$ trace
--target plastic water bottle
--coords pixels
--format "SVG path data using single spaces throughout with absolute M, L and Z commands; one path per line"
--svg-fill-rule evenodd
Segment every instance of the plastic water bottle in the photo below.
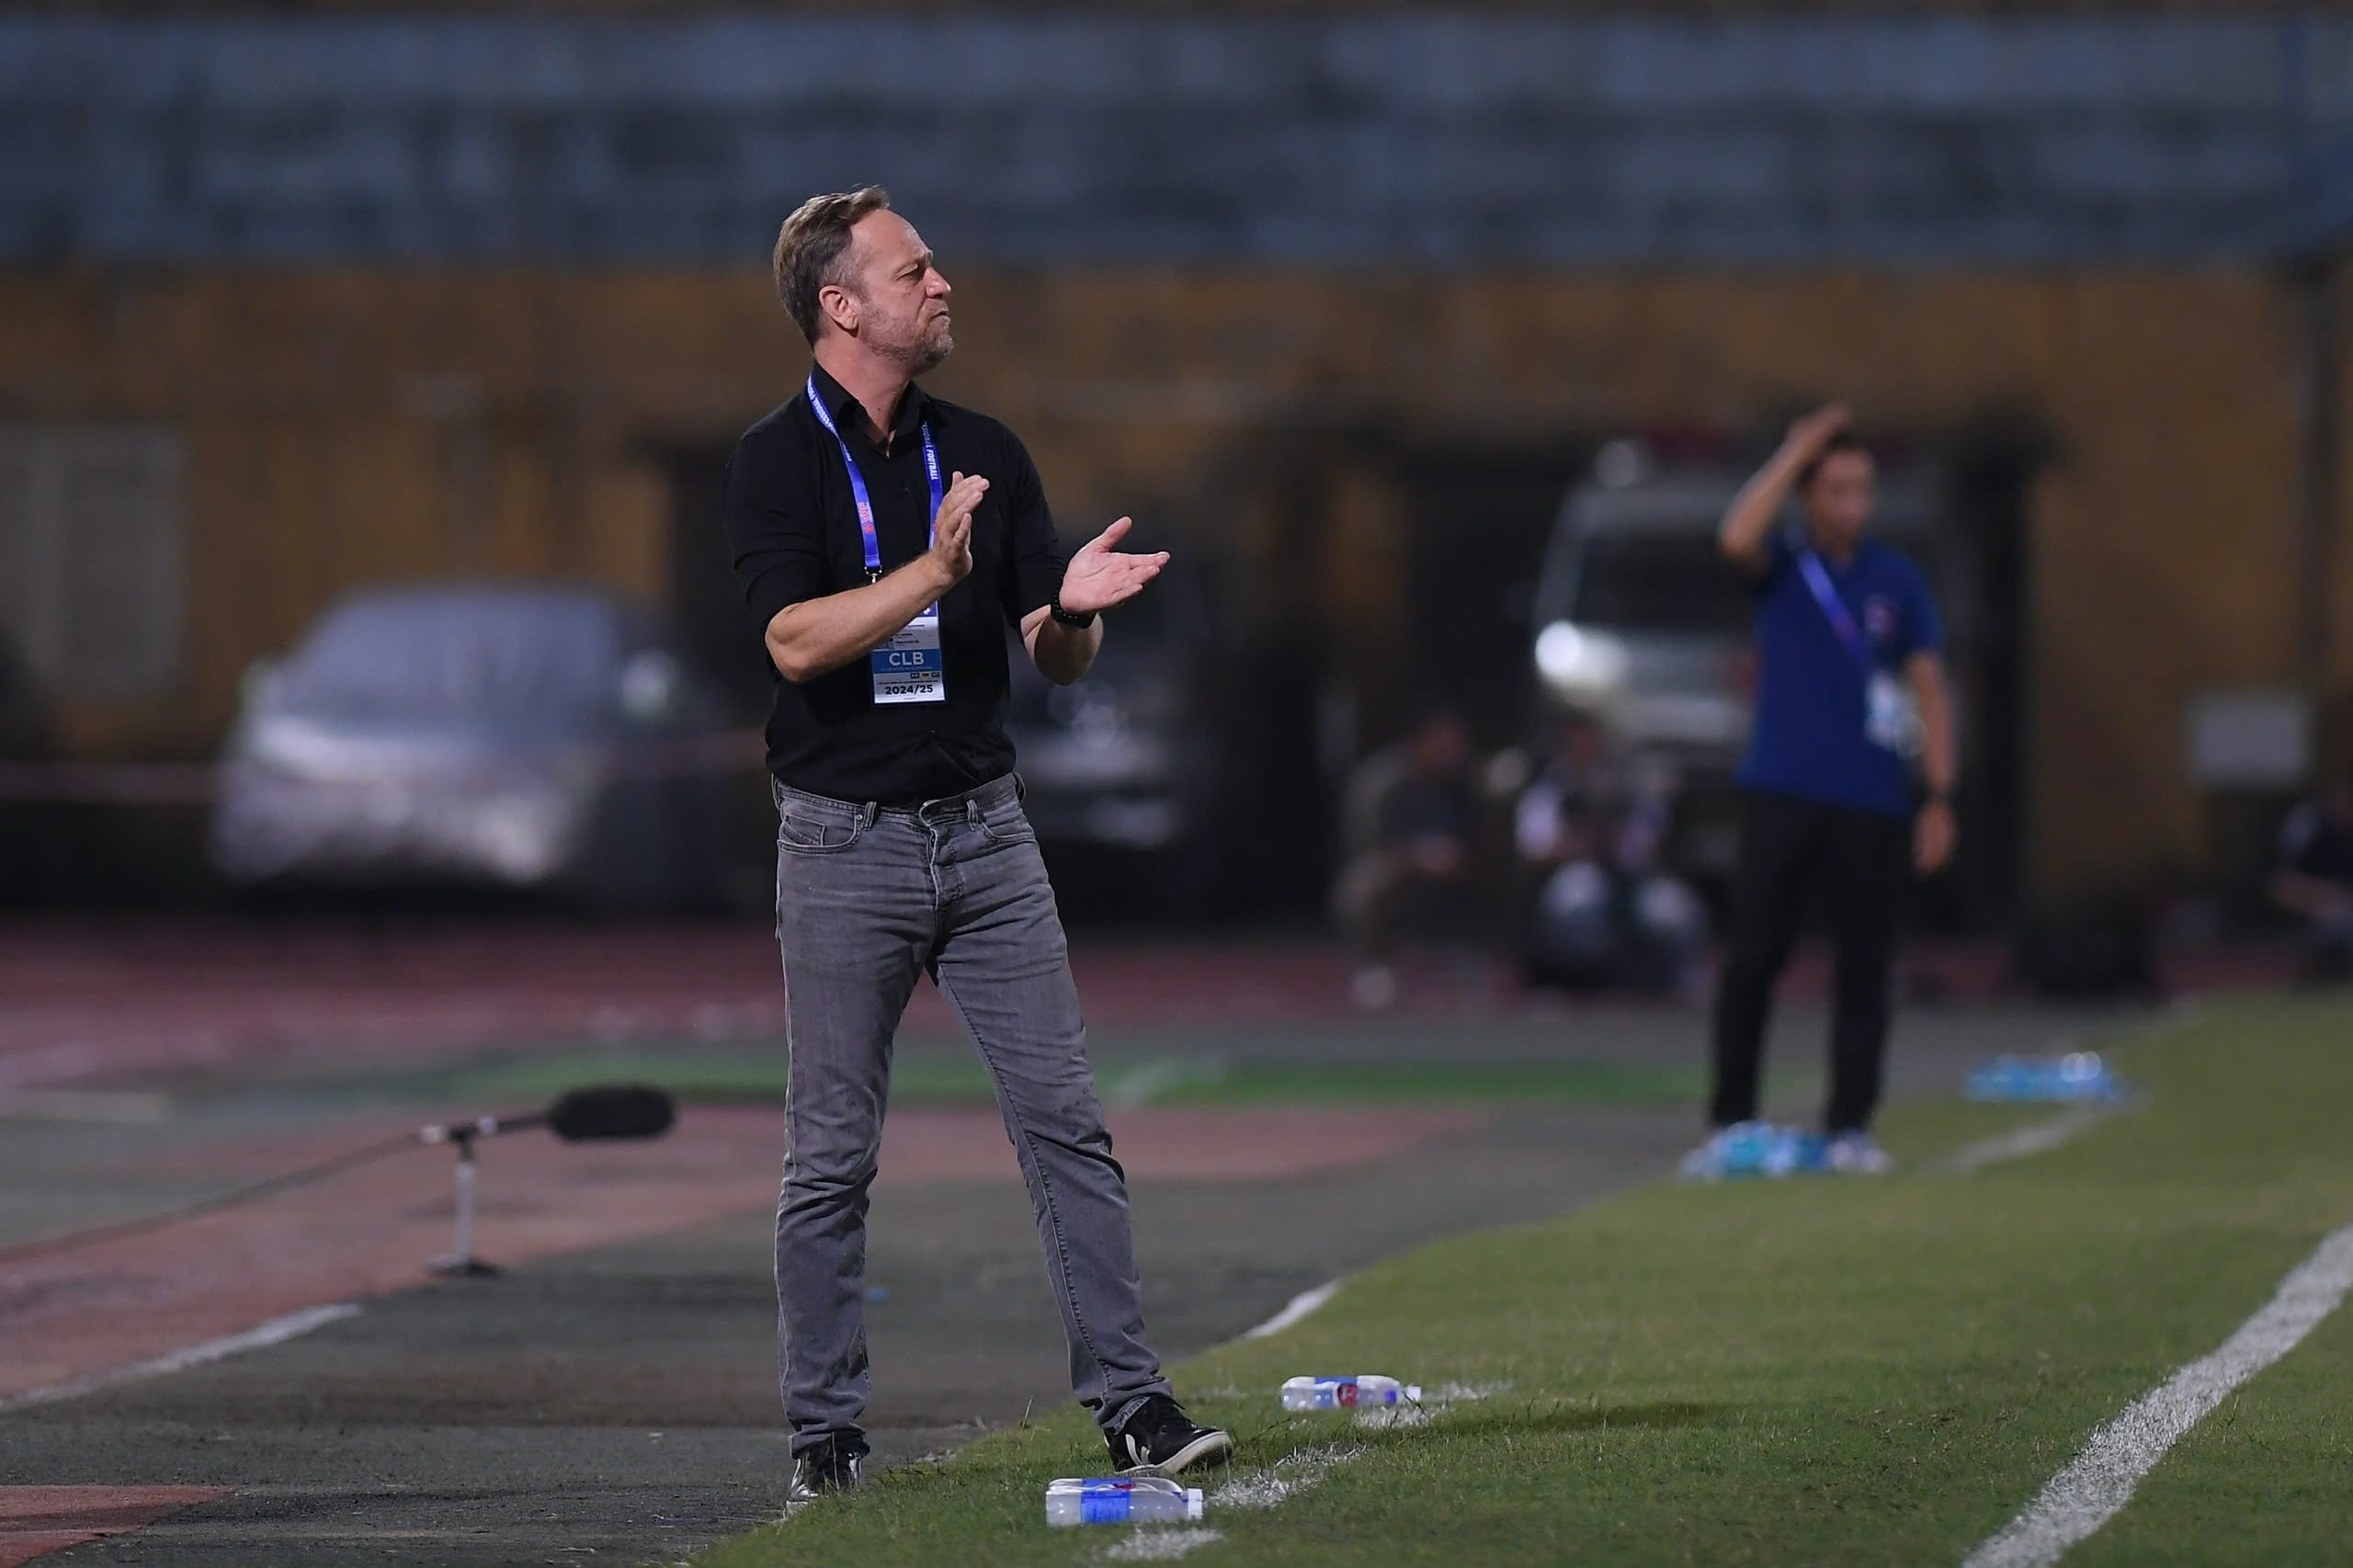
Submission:
M 2081 1100 L 2118 1098 L 2124 1092 L 2120 1081 L 2098 1053 L 2090 1051 L 2071 1052 L 2060 1061 L 2058 1074 L 2067 1097 Z
M 1969 1081 L 1970 1098 L 1991 1102 L 2024 1101 L 2041 1097 L 2044 1089 L 2043 1075 L 2034 1061 L 2005 1054 L 1973 1071 Z
M 2075 1051 L 2055 1058 L 1999 1057 L 1972 1072 L 1968 1082 L 1969 1097 L 1983 1101 L 2084 1101 L 2120 1098 L 2127 1092 L 2120 1078 L 2097 1052 Z
M 1348 1377 L 1293 1377 L 1282 1384 L 1282 1402 L 1285 1411 L 1297 1411 L 1384 1406 L 1420 1402 L 1423 1390 L 1417 1385 L 1404 1385 L 1392 1378 L 1377 1375 L 1359 1375 Z
M 1997 1059 L 1972 1069 L 1965 1081 L 1965 1092 L 1968 1098 L 1980 1102 L 1992 1102 L 2006 1097 L 2008 1066 L 2006 1059 Z
M 1204 1517 L 1204 1494 L 1200 1489 L 1188 1489 L 1176 1481 L 1163 1478 L 1066 1478 L 1051 1481 L 1045 1499 L 1045 1521 L 1052 1527 L 1182 1522 Z
M 1740 1123 L 1727 1131 L 1722 1147 L 1722 1175 L 1727 1177 L 1751 1176 L 1765 1173 L 1778 1137 L 1775 1129 L 1769 1124 L 1759 1121 Z
M 1820 1135 L 1798 1127 L 1774 1128 L 1772 1141 L 1758 1169 L 1768 1176 L 1785 1176 L 1820 1172 L 1826 1163 L 1825 1145 Z

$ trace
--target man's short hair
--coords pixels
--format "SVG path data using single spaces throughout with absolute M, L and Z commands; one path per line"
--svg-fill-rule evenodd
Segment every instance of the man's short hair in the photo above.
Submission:
M 1842 429 L 1828 437 L 1819 450 L 1800 471 L 1796 480 L 1796 490 L 1801 495 L 1810 491 L 1823 466 L 1831 458 L 1841 453 L 1853 452 L 1870 456 L 1870 448 L 1860 437 L 1850 430 Z
M 782 222 L 772 255 L 774 282 L 785 310 L 813 347 L 823 320 L 818 293 L 826 284 L 846 282 L 835 271 L 849 244 L 851 228 L 869 213 L 892 208 L 888 192 L 880 186 L 868 186 L 851 191 L 823 194 L 805 200 Z

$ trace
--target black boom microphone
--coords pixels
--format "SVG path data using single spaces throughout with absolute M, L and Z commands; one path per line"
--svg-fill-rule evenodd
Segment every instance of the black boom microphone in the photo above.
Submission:
M 581 1087 L 562 1095 L 545 1112 L 545 1122 L 559 1139 L 568 1142 L 650 1139 L 663 1135 L 672 1128 L 676 1114 L 672 1096 L 661 1088 L 637 1085 L 610 1085 Z
M 538 1113 L 481 1117 L 432 1125 L 381 1140 L 302 1168 L 168 1210 L 80 1231 L 0 1246 L 0 1267 L 65 1250 L 143 1234 L 313 1183 L 422 1145 L 454 1145 L 458 1153 L 455 1251 L 432 1265 L 439 1271 L 472 1275 L 493 1275 L 496 1270 L 471 1254 L 477 1142 L 498 1134 L 544 1127 L 564 1142 L 647 1140 L 665 1134 L 676 1119 L 673 1096 L 658 1087 L 640 1085 L 599 1085 L 567 1091 Z
M 661 1136 L 672 1128 L 676 1116 L 675 1099 L 662 1088 L 639 1085 L 588 1085 L 565 1092 L 540 1112 L 485 1117 L 423 1128 L 417 1135 L 423 1143 L 464 1142 L 475 1139 L 544 1127 L 564 1142 L 637 1140 Z

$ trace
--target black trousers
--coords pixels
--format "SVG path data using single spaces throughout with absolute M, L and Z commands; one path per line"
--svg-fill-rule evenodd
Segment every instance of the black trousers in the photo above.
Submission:
M 1732 898 L 1731 931 L 1715 1006 L 1712 1123 L 1722 1128 L 1756 1115 L 1761 1059 L 1775 990 L 1802 927 L 1810 897 L 1822 899 L 1836 952 L 1836 995 L 1830 1042 L 1831 1085 L 1824 1126 L 1832 1133 L 1866 1129 L 1879 1102 L 1891 1010 L 1892 973 L 1902 903 L 1910 878 L 1911 828 L 1907 821 L 1789 796 L 1756 793 L 1745 801 L 1740 853 Z

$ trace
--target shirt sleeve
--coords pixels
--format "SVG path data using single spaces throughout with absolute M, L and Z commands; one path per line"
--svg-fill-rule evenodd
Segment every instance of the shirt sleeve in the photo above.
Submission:
M 1051 604 L 1067 567 L 1067 555 L 1059 540 L 1040 476 L 1024 445 L 1008 431 L 1004 436 L 1008 452 L 1006 497 L 1007 570 L 1003 574 L 1004 612 L 1008 621 L 1017 625 L 1028 614 Z
M 1902 619 L 1900 660 L 1919 653 L 1938 653 L 1943 651 L 1944 636 L 1939 616 L 1923 574 L 1908 561 L 1904 564 L 1906 581 L 1905 598 Z
M 790 444 L 772 427 L 750 431 L 739 442 L 728 464 L 724 488 L 724 519 L 736 577 L 755 622 L 762 633 L 779 613 L 790 605 L 822 596 L 826 590 L 826 563 L 822 521 L 804 473 L 796 472 Z

